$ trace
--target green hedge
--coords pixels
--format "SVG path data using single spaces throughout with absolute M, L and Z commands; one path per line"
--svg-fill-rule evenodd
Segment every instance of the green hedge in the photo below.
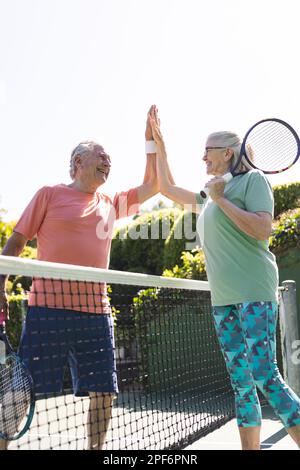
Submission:
M 171 269 L 180 262 L 181 255 L 183 251 L 188 250 L 190 246 L 195 248 L 196 245 L 200 245 L 200 241 L 196 231 L 197 218 L 197 214 L 185 211 L 182 211 L 180 215 L 177 219 L 175 223 L 165 244 L 164 254 L 163 259 L 163 265 L 165 269 Z
M 273 232 L 270 241 L 270 250 L 276 255 L 282 254 L 289 249 L 300 245 L 300 209 L 296 209 L 287 212 L 281 215 L 278 220 L 273 223 Z
M 22 328 L 22 322 L 26 312 L 26 296 L 23 294 L 18 294 L 14 295 L 8 295 L 9 307 L 9 320 L 6 325 L 7 334 L 13 348 L 17 350 L 19 344 Z
M 175 220 L 182 214 L 179 209 L 174 208 L 170 209 L 164 209 L 142 215 L 125 227 L 118 229 L 112 242 L 111 256 L 110 261 L 110 268 L 113 269 L 151 274 L 156 275 L 160 275 L 164 267 L 164 253 L 165 241 L 173 227 Z
M 2 250 L 8 239 L 11 235 L 13 231 L 13 228 L 15 224 L 15 222 L 5 222 L 1 220 L 0 221 L 0 249 Z
M 190 252 L 182 252 L 181 257 L 181 261 L 180 265 L 176 264 L 172 269 L 167 269 L 163 271 L 163 276 L 170 277 L 191 279 L 202 280 L 207 280 L 206 270 L 204 256 L 202 249 L 198 248 L 193 250 Z
M 274 196 L 274 200 L 275 206 L 274 213 L 275 219 L 281 214 L 289 210 L 294 209 L 300 206 L 300 183 L 293 183 L 289 184 L 277 186 L 273 187 Z

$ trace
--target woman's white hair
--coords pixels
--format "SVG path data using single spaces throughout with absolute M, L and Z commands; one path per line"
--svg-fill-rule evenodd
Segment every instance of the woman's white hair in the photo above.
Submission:
M 207 146 L 212 146 L 226 148 L 233 150 L 233 155 L 231 160 L 230 169 L 233 169 L 239 157 L 242 144 L 242 141 L 238 135 L 232 132 L 226 131 L 221 131 L 210 134 L 207 139 Z M 251 165 L 247 161 L 247 160 L 243 157 L 239 165 L 235 171 L 238 172 L 246 172 L 252 169 Z M 253 155 L 250 147 L 246 148 L 248 158 L 251 160 L 253 159 Z
M 92 151 L 95 145 L 97 145 L 95 142 L 91 141 L 83 141 L 76 146 L 71 153 L 70 168 L 70 175 L 72 179 L 73 180 L 74 180 L 76 173 L 76 169 L 75 160 L 76 156 L 83 156 L 87 154 L 91 151 Z

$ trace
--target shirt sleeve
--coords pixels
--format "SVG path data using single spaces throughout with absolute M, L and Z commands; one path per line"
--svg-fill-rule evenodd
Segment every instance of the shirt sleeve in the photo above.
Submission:
M 253 172 L 250 176 L 245 195 L 245 206 L 247 211 L 252 212 L 267 212 L 274 216 L 274 200 L 272 188 L 268 180 L 265 175 L 261 172 Z
M 30 240 L 34 238 L 38 232 L 42 224 L 46 214 L 48 204 L 50 197 L 50 187 L 43 187 L 35 194 L 33 198 L 24 211 L 14 229 L 14 232 L 17 232 L 23 235 Z
M 115 209 L 116 215 L 116 219 L 122 218 L 135 215 L 139 212 L 140 205 L 138 201 L 138 192 L 137 188 L 135 188 L 128 191 L 117 193 L 114 198 L 113 205 Z

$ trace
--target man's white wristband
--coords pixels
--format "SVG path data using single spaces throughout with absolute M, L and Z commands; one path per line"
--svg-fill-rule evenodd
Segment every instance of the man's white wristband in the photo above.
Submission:
M 145 142 L 145 153 L 148 154 L 152 154 L 157 153 L 157 148 L 156 144 L 154 140 L 150 140 Z

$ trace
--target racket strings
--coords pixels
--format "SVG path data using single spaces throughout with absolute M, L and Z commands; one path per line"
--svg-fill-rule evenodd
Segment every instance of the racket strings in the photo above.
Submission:
M 294 163 L 298 155 L 298 143 L 297 139 L 290 129 L 282 123 L 274 121 L 268 121 L 259 124 L 252 129 L 247 138 L 246 145 L 245 146 L 248 158 L 252 161 L 255 167 L 265 172 L 278 172 L 288 168 Z
M 13 357 L 9 356 L 4 364 L 0 364 L 0 433 L 6 438 L 11 438 L 18 432 L 21 423 L 28 413 L 28 411 L 31 401 L 31 385 L 29 377 L 26 374 L 22 365 Z

